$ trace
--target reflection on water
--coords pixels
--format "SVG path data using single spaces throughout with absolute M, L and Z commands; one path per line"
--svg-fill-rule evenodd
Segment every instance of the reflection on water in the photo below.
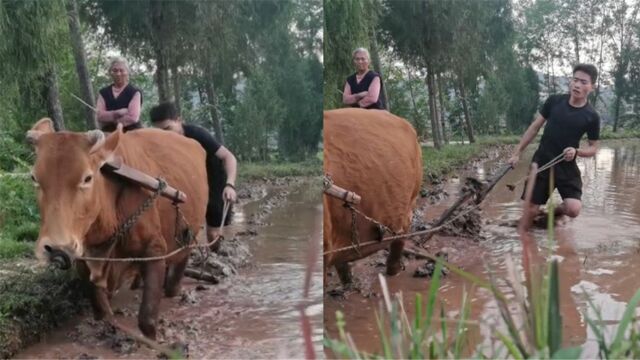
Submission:
M 554 233 L 557 243 L 552 247 L 560 262 L 560 290 L 564 340 L 565 345 L 586 345 L 582 357 L 593 357 L 598 354 L 594 336 L 585 324 L 584 314 L 595 316 L 587 302 L 587 296 L 603 309 L 602 315 L 605 320 L 619 319 L 626 304 L 640 286 L 640 254 L 640 159 L 637 145 L 627 143 L 607 144 L 600 149 L 594 158 L 578 160 L 583 182 L 583 208 L 580 216 L 557 228 Z M 483 227 L 486 239 L 483 245 L 485 252 L 477 263 L 464 270 L 487 277 L 487 267 L 498 277 L 506 277 L 505 259 L 510 255 L 520 272 L 521 246 L 514 227 L 506 225 L 520 218 L 522 184 L 514 192 L 508 191 L 505 184 L 514 184 L 525 175 L 529 164 L 523 160 L 515 170 L 507 174 L 489 195 L 483 205 L 483 216 L 490 221 Z M 347 327 L 359 349 L 378 352 L 381 348 L 377 334 L 374 311 L 379 299 L 365 299 L 356 295 L 343 302 L 325 299 L 326 326 L 328 335 L 335 338 L 334 314 L 337 309 L 345 313 Z M 497 327 L 501 327 L 497 308 L 487 291 L 475 290 L 472 299 L 471 318 L 480 320 L 480 329 L 473 329 L 471 336 L 477 344 L 489 345 Z M 428 281 L 412 278 L 408 270 L 396 277 L 388 279 L 392 291 L 402 291 L 405 307 L 410 314 L 415 293 L 428 293 Z M 459 309 L 464 287 L 471 288 L 469 283 L 454 275 L 450 275 L 442 282 L 440 297 L 447 310 L 455 312 Z M 489 177 L 499 164 L 487 162 L 469 175 L 480 178 Z M 547 247 L 547 230 L 535 228 L 534 236 L 543 250 Z M 455 195 L 460 181 L 453 179 L 445 190 Z M 608 337 L 615 329 L 616 323 L 607 324 Z M 498 357 L 503 354 L 484 347 L 487 353 Z M 562 200 L 556 191 L 552 197 L 557 204 Z M 426 211 L 441 212 L 447 204 Z M 522 159 L 531 159 L 532 151 Z M 511 296 L 509 288 L 500 288 Z

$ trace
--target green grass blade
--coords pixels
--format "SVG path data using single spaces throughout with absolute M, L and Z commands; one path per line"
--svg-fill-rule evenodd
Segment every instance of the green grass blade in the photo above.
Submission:
M 517 360 L 521 360 L 524 359 L 523 355 L 518 349 L 518 348 L 511 339 L 503 334 L 499 331 L 496 332 L 496 333 L 498 337 L 505 346 L 513 358 Z
M 466 291 L 463 292 L 463 297 L 460 316 L 456 329 L 455 336 L 455 340 L 453 354 L 453 358 L 457 359 L 461 358 L 462 346 L 466 338 L 466 327 L 465 323 L 468 318 L 470 311 L 470 303 L 468 299 L 468 296 Z
M 625 309 L 625 311 L 617 329 L 616 335 L 612 343 L 610 348 L 615 351 L 621 344 L 624 338 L 625 332 L 633 318 L 635 314 L 635 310 L 638 305 L 638 302 L 640 302 L 640 288 L 632 298 L 629 302 Z
M 560 349 L 558 351 L 554 352 L 551 358 L 554 359 L 572 360 L 576 360 L 579 359 L 582 352 L 582 348 L 579 346 L 575 346 L 577 347 L 573 347 Z
M 562 344 L 562 317 L 560 313 L 559 279 L 558 270 L 558 265 L 557 260 L 552 260 L 548 286 L 549 293 L 548 302 L 548 345 L 550 354 L 555 354 L 560 348 Z

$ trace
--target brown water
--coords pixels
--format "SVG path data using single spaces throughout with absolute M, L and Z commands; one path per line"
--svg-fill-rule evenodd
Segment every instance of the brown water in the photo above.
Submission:
M 239 274 L 214 286 L 206 284 L 206 290 L 196 291 L 196 280 L 184 279 L 183 291 L 189 295 L 182 303 L 179 298 L 162 300 L 160 338 L 165 338 L 166 345 L 177 340 L 189 344 L 190 358 L 303 358 L 304 352 L 298 305 L 302 299 L 303 284 L 309 240 L 320 243 L 322 218 L 319 189 L 307 183 L 292 189 L 285 202 L 265 218 L 267 225 L 255 228 L 259 234 L 249 240 L 252 254 L 251 265 L 240 270 Z M 112 358 L 156 358 L 156 353 L 145 346 L 135 347 L 133 352 L 113 350 L 113 336 L 106 336 L 102 324 L 94 322 L 89 314 L 74 320 L 48 335 L 39 343 L 18 354 L 16 358 L 68 358 L 89 357 Z M 312 284 L 307 312 L 312 324 L 314 349 L 318 356 L 322 356 L 322 290 L 321 261 L 319 255 L 312 277 Z M 119 321 L 136 329 L 135 322 L 140 293 L 126 290 L 114 296 L 114 309 L 120 309 Z M 234 220 L 235 224 L 224 232 L 228 234 L 247 229 L 246 219 L 268 198 L 239 207 Z M 125 347 L 133 343 L 124 341 Z
M 584 345 L 583 357 L 589 358 L 597 356 L 597 345 L 594 334 L 586 327 L 584 314 L 595 315 L 586 302 L 590 298 L 599 309 L 606 324 L 606 337 L 611 338 L 628 301 L 640 286 L 640 242 L 640 146 L 629 142 L 602 145 L 595 158 L 578 160 L 583 180 L 583 207 L 580 216 L 556 228 L 555 233 L 556 240 L 555 253 L 559 258 L 561 309 L 564 327 L 564 345 Z M 512 184 L 525 175 L 531 154 L 499 182 L 483 204 L 483 218 L 488 219 L 482 230 L 486 239 L 477 246 L 470 242 L 467 250 L 457 239 L 455 253 L 464 258 L 463 267 L 467 271 L 487 279 L 487 265 L 499 278 L 506 275 L 506 260 L 509 255 L 521 270 L 521 243 L 512 224 L 520 217 L 522 184 L 513 192 L 508 191 L 505 184 Z M 345 314 L 347 331 L 351 334 L 358 349 L 378 353 L 381 349 L 374 311 L 379 308 L 380 298 L 375 296 L 366 298 L 356 292 L 345 300 L 325 296 L 325 330 L 327 337 L 336 338 L 335 313 L 339 309 Z M 491 351 L 489 346 L 496 327 L 502 328 L 495 303 L 486 291 L 479 289 L 471 293 L 471 319 L 479 321 L 480 326 L 472 327 L 470 338 L 490 356 L 499 357 L 505 353 Z M 387 278 L 391 293 L 402 292 L 404 307 L 412 317 L 416 293 L 428 294 L 429 280 L 411 277 L 418 262 L 411 262 L 400 275 Z M 472 288 L 471 284 L 451 273 L 443 279 L 438 298 L 444 305 L 448 316 L 457 316 L 461 303 L 463 291 Z M 372 269 L 365 260 L 358 261 L 354 270 L 357 278 L 373 282 L 373 293 L 379 293 L 379 284 L 374 279 L 383 268 Z M 487 161 L 466 174 L 483 180 L 499 165 L 494 161 Z M 427 218 L 438 216 L 455 199 L 455 195 L 435 206 L 427 208 Z M 547 243 L 547 230 L 537 229 L 532 231 L 540 247 L 544 249 Z M 456 194 L 460 184 L 459 179 L 451 179 L 445 189 L 451 194 Z M 558 204 L 561 199 L 556 191 L 554 198 Z

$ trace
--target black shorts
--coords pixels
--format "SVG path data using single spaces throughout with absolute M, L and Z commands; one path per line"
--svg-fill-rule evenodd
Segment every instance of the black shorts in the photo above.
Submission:
M 563 200 L 569 198 L 581 200 L 582 190 L 582 182 L 579 170 L 575 167 L 564 167 L 554 166 L 554 188 L 550 189 L 550 185 L 549 181 L 550 175 L 550 170 L 546 170 L 536 176 L 536 180 L 534 186 L 531 200 L 533 204 L 540 205 L 545 205 L 553 190 L 557 188 Z M 521 198 L 524 200 L 526 193 L 526 181 Z
M 222 190 L 214 194 L 210 192 L 209 199 L 207 206 L 206 217 L 207 225 L 211 227 L 220 227 L 222 222 L 223 213 L 224 207 L 224 202 L 222 196 Z M 224 224 L 225 226 L 230 224 L 233 216 L 233 204 L 230 204 L 228 212 Z

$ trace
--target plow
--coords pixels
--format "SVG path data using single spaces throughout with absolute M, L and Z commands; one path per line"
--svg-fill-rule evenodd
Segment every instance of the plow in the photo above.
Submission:
M 339 199 L 344 202 L 344 207 L 352 211 L 352 213 L 363 217 L 378 227 L 381 235 L 379 239 L 359 243 L 349 246 L 324 252 L 324 255 L 332 253 L 354 250 L 358 251 L 362 247 L 379 244 L 412 237 L 420 237 L 420 244 L 424 244 L 436 234 L 440 232 L 455 220 L 464 216 L 474 210 L 478 209 L 481 204 L 487 196 L 501 179 L 512 169 L 512 165 L 508 164 L 503 166 L 491 177 L 485 181 L 481 181 L 476 178 L 470 177 L 466 178 L 457 200 L 449 206 L 429 228 L 418 231 L 400 234 L 392 234 L 385 236 L 389 231 L 385 231 L 386 226 L 362 213 L 356 208 L 362 199 L 358 194 L 334 184 L 329 175 L 325 175 L 323 180 L 324 188 L 324 193 L 329 196 Z M 513 191 L 512 185 L 506 185 Z

